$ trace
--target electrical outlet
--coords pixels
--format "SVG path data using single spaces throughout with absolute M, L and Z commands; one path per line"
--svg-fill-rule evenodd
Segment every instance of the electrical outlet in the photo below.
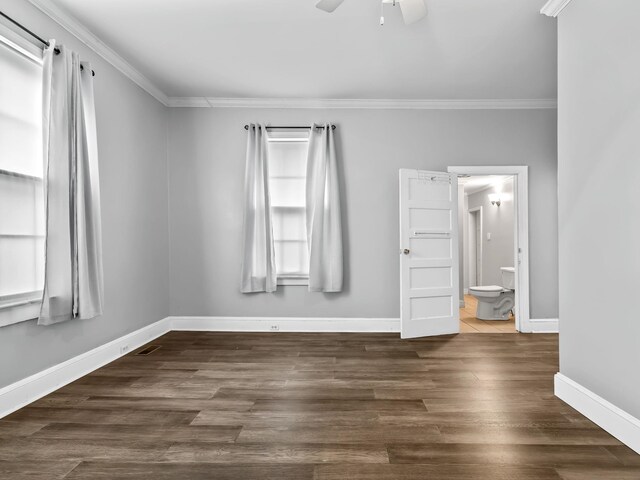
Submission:
M 271 325 L 270 327 L 270 331 L 275 332 L 275 331 L 279 331 L 279 325 L 275 324 L 277 325 Z
M 129 352 L 129 347 L 128 345 L 124 345 L 120 347 L 120 354 L 123 355 Z

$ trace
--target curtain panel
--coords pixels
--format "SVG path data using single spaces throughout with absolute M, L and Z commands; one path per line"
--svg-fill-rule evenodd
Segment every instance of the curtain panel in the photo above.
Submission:
M 44 53 L 43 74 L 43 107 L 45 222 L 45 273 L 43 297 L 38 324 L 49 325 L 76 318 L 89 319 L 102 314 L 103 302 L 103 283 L 100 204 L 97 143 L 92 71 L 88 63 L 81 64 L 78 54 L 52 41 Z
M 335 143 L 333 130 L 330 124 L 326 124 L 321 128 L 314 124 L 311 129 L 309 140 L 309 148 L 307 165 L 306 205 L 308 246 L 310 259 L 309 274 L 309 291 L 322 292 L 341 292 L 343 284 L 343 259 L 341 213 L 339 183 Z
M 272 227 L 272 219 L 269 186 L 267 141 L 267 130 L 262 124 L 250 124 L 248 130 L 244 193 L 243 251 L 241 285 L 241 293 L 264 292 L 274 292 L 277 288 L 277 278 Z

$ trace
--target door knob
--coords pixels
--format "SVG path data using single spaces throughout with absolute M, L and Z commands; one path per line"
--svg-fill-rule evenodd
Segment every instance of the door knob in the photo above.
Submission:
M 408 249 L 404 249 L 403 252 L 403 254 L 408 255 L 410 254 L 410 250 Z

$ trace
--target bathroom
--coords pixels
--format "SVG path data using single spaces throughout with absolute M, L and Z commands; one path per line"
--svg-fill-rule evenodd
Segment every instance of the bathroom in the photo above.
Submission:
M 460 331 L 468 333 L 517 333 L 514 311 L 516 311 L 515 294 L 514 266 L 516 235 L 516 216 L 514 188 L 514 177 L 502 175 L 459 176 L 459 214 L 460 236 L 459 253 L 461 261 L 460 290 Z

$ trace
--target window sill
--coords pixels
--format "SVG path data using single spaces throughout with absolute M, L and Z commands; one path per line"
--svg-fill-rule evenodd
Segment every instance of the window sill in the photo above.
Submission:
M 42 298 L 42 291 L 36 291 L 34 292 L 30 292 L 8 295 L 0 296 L 0 310 L 8 309 L 40 302 Z
M 0 311 L 0 327 L 2 327 L 38 318 L 40 311 L 40 304 L 37 302 L 31 302 L 11 307 L 4 307 Z
M 277 278 L 277 285 L 290 286 L 308 286 L 309 281 L 308 277 L 294 276 L 284 276 Z
M 0 296 L 0 327 L 34 319 L 37 318 L 40 312 L 40 304 L 42 297 L 42 292 L 30 292 L 23 294 Z

